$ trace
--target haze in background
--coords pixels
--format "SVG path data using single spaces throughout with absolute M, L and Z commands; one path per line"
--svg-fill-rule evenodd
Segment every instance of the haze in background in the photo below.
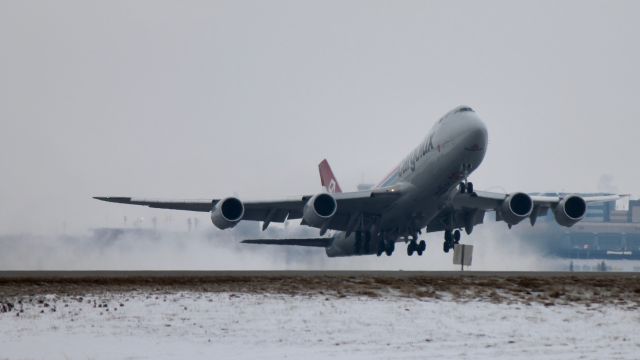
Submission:
M 231 232 L 214 230 L 209 228 L 186 232 L 154 231 L 141 229 L 129 231 L 119 236 L 100 235 L 56 236 L 17 235 L 0 237 L 0 270 L 170 270 L 315 270 L 320 269 L 343 270 L 458 270 L 459 266 L 452 265 L 452 254 L 443 254 L 441 234 L 431 234 L 423 238 L 427 239 L 427 250 L 424 256 L 407 257 L 405 245 L 398 242 L 394 256 L 367 256 L 336 258 L 327 258 L 324 249 L 280 246 L 264 246 L 240 244 L 240 240 L 259 236 L 259 227 L 242 226 Z M 570 260 L 546 259 L 542 251 L 513 233 L 504 231 L 504 224 L 491 223 L 476 229 L 474 236 L 464 242 L 475 244 L 472 270 L 567 270 Z M 304 227 L 273 227 L 263 236 L 276 237 L 297 236 L 317 236 L 317 231 Z
M 173 212 L 101 203 L 90 198 L 95 195 L 128 195 L 159 198 L 211 198 L 237 194 L 244 200 L 319 192 L 318 161 L 328 158 L 344 190 L 354 189 L 359 182 L 377 182 L 426 135 L 431 126 L 447 111 L 460 104 L 471 105 L 488 124 L 490 143 L 485 162 L 471 179 L 480 190 L 499 186 L 507 191 L 595 191 L 612 183 L 623 192 L 637 193 L 637 149 L 640 83 L 639 3 L 631 1 L 482 1 L 320 1 L 314 2 L 206 1 L 0 1 L 0 234 L 82 234 L 94 227 L 123 226 L 125 216 L 150 228 L 149 220 L 171 218 L 168 229 L 184 229 L 187 217 L 199 217 L 202 226 L 209 225 L 208 214 Z

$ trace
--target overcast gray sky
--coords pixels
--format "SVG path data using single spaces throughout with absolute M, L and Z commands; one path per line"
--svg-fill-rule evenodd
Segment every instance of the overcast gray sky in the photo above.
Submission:
M 640 2 L 634 1 L 54 1 L 0 1 L 0 233 L 60 231 L 65 220 L 70 231 L 119 223 L 122 216 L 163 216 L 164 211 L 102 203 L 90 199 L 94 195 L 125 195 L 174 198 L 222 197 L 235 193 L 246 199 L 310 193 L 320 190 L 317 163 L 327 156 L 344 190 L 354 188 L 360 181 L 376 182 L 425 136 L 434 122 L 452 107 L 465 103 L 475 108 L 488 125 L 490 144 L 485 162 L 472 178 L 477 188 L 501 187 L 509 191 L 595 191 L 602 174 L 610 174 L 620 191 L 637 193 L 640 172 L 637 157 L 640 110 Z

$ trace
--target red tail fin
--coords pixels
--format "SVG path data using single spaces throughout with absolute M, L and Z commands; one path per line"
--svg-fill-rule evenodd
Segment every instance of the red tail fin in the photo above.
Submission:
M 319 169 L 321 181 L 322 186 L 330 193 L 341 193 L 342 191 L 329 165 L 328 161 L 325 158 L 319 165 Z

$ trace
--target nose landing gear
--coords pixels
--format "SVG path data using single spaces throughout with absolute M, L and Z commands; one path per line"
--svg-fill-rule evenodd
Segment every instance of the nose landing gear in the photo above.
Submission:
M 462 193 L 475 194 L 474 189 L 473 183 L 465 181 L 460 183 L 459 188 L 460 193 Z
M 470 172 L 472 165 L 470 164 L 463 164 L 461 167 L 463 174 L 464 180 L 460 183 L 459 188 L 460 193 L 467 193 L 471 195 L 475 195 L 473 183 L 468 181 L 469 172 Z

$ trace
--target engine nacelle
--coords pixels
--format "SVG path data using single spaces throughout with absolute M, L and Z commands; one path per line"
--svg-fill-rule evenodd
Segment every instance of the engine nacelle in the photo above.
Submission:
M 562 226 L 570 227 L 584 218 L 587 206 L 585 200 L 581 197 L 573 195 L 564 197 L 554 208 L 554 216 L 557 223 Z
M 530 216 L 533 210 L 533 202 L 529 195 L 522 193 L 512 193 L 504 200 L 501 206 L 500 211 L 501 218 L 509 225 L 515 225 Z
M 337 203 L 334 197 L 327 193 L 322 193 L 314 196 L 308 200 L 303 209 L 303 219 L 304 223 L 311 226 L 320 228 L 334 216 L 337 210 Z
M 238 224 L 244 215 L 244 205 L 240 200 L 234 197 L 229 197 L 218 202 L 213 209 L 211 213 L 211 218 L 212 222 L 217 228 L 222 229 L 232 228 Z

